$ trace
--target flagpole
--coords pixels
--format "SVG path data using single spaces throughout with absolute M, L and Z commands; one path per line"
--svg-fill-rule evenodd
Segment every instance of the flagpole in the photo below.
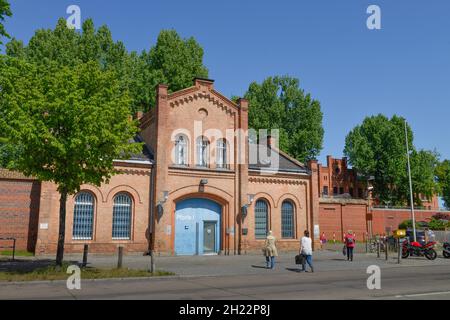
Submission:
M 405 118 L 405 127 L 406 147 L 407 153 L 408 173 L 409 179 L 410 197 L 411 213 L 413 229 L 414 242 L 417 242 L 416 233 L 415 216 L 413 198 L 412 180 L 411 177 L 410 157 L 409 152 L 408 136 L 407 129 L 407 123 Z

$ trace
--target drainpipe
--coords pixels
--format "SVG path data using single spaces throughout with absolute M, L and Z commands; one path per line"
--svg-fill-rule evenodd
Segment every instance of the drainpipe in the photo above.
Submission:
M 149 247 L 149 251 L 151 259 L 151 263 L 150 270 L 152 273 L 156 270 L 155 266 L 154 249 L 154 203 L 155 173 L 156 171 L 155 168 L 154 163 L 153 163 L 151 172 L 150 181 L 150 215 L 149 228 L 150 232 Z

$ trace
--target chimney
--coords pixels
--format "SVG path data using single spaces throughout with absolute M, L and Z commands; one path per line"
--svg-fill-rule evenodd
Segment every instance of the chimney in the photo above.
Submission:
M 198 88 L 202 88 L 203 87 L 208 89 L 211 90 L 213 89 L 214 80 L 205 78 L 196 77 L 195 79 L 194 77 L 194 86 Z
M 343 165 L 342 164 L 343 168 L 347 169 L 347 157 L 343 157 L 342 159 Z
M 268 135 L 267 138 L 267 146 L 270 147 L 276 147 L 276 139 L 270 135 Z
M 332 166 L 333 158 L 331 155 L 327 155 L 327 166 L 330 167 Z
M 238 106 L 244 111 L 248 111 L 248 100 L 244 98 L 239 98 L 237 102 Z
M 140 120 L 143 116 L 143 112 L 141 111 L 137 111 L 135 114 L 135 119 Z

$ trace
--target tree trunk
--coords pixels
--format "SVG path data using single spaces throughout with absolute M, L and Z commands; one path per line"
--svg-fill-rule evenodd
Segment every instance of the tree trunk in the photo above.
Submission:
M 66 211 L 67 191 L 63 190 L 60 193 L 60 207 L 59 224 L 59 228 L 58 243 L 57 250 L 56 263 L 58 266 L 62 266 L 64 254 L 65 231 L 66 213 Z

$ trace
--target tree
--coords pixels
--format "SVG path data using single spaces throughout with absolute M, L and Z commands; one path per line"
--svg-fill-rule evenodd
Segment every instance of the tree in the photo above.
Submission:
M 304 162 L 316 158 L 319 154 L 322 148 L 324 131 L 322 125 L 322 120 L 323 116 L 319 102 L 311 98 L 310 94 L 306 94 L 299 86 L 299 80 L 288 76 L 267 77 L 261 84 L 255 82 L 251 83 L 248 90 L 244 96 L 249 102 L 249 127 L 256 130 L 263 129 L 279 129 L 280 134 L 279 139 L 279 146 L 281 150 L 286 152 L 298 160 Z
M 344 153 L 349 159 L 349 163 L 360 173 L 364 176 L 372 176 L 376 179 L 372 182 L 374 187 L 373 194 L 380 202 L 393 205 L 403 205 L 409 202 L 409 182 L 407 168 L 405 129 L 405 120 L 395 115 L 390 119 L 383 115 L 378 115 L 365 118 L 362 124 L 357 126 L 347 135 L 345 144 Z M 417 151 L 413 144 L 413 132 L 407 125 L 408 141 L 411 151 L 411 167 L 413 184 L 414 200 L 416 204 L 421 205 L 420 194 L 430 198 L 437 190 L 434 175 L 434 171 L 437 164 L 438 155 L 434 152 L 421 150 Z
M 208 71 L 203 64 L 203 50 L 194 38 L 182 39 L 175 30 L 162 30 L 159 35 L 155 46 L 139 54 L 135 52 L 128 52 L 123 43 L 119 41 L 115 42 L 108 27 L 104 25 L 96 29 L 92 19 L 88 19 L 83 22 L 81 34 L 72 29 L 67 28 L 65 19 L 60 18 L 54 30 L 37 30 L 26 47 L 21 41 L 14 39 L 7 44 L 7 54 L 12 57 L 23 58 L 28 61 L 42 66 L 54 62 L 62 66 L 74 66 L 91 61 L 98 63 L 101 69 L 114 71 L 120 83 L 120 89 L 128 91 L 132 102 L 131 112 L 146 111 L 155 104 L 156 98 L 155 88 L 157 84 L 162 83 L 169 85 L 169 91 L 175 91 L 191 86 L 194 77 L 208 77 Z
M 148 53 L 143 52 L 143 57 L 146 62 L 149 69 L 156 71 L 155 75 L 159 78 L 160 82 L 168 84 L 170 91 L 177 91 L 183 89 L 192 85 L 192 81 L 194 77 L 208 77 L 208 71 L 203 64 L 203 57 L 204 53 L 201 47 L 194 38 L 182 39 L 175 30 L 162 30 L 159 35 L 157 41 L 156 46 L 152 48 Z
M 37 66 L 19 59 L 0 56 L 0 133 L 7 141 L 7 145 L 19 145 L 15 158 L 8 157 L 7 167 L 19 171 L 28 176 L 33 176 L 41 181 L 50 181 L 56 183 L 60 196 L 60 213 L 58 247 L 56 261 L 58 265 L 62 264 L 64 251 L 66 204 L 67 196 L 78 192 L 82 184 L 98 185 L 109 180 L 116 172 L 113 166 L 113 160 L 122 158 L 141 149 L 142 145 L 129 143 L 138 131 L 136 122 L 130 119 L 130 100 L 126 92 L 122 91 L 116 75 L 111 71 L 104 71 L 94 62 L 82 63 L 72 67 L 50 63 L 46 66 Z
M 441 188 L 442 196 L 446 208 L 450 210 L 450 160 L 444 160 L 437 166 L 436 171 L 436 176 L 439 184 Z
M 436 169 L 439 163 L 439 155 L 436 151 L 418 150 L 420 151 L 413 150 L 411 153 L 411 173 L 414 198 L 417 205 L 422 206 L 422 198 L 425 198 L 430 201 L 434 195 L 439 193 L 440 187 L 436 180 Z M 402 183 L 403 186 L 408 185 L 409 181 L 408 181 L 406 172 L 405 172 Z M 409 190 L 404 194 L 409 195 Z
M 12 14 L 9 3 L 5 0 L 0 0 L 0 45 L 2 45 L 1 37 L 5 37 L 9 38 L 9 36 L 4 27 L 3 23 L 1 23 L 5 20 L 5 16 L 11 17 L 13 15 Z

